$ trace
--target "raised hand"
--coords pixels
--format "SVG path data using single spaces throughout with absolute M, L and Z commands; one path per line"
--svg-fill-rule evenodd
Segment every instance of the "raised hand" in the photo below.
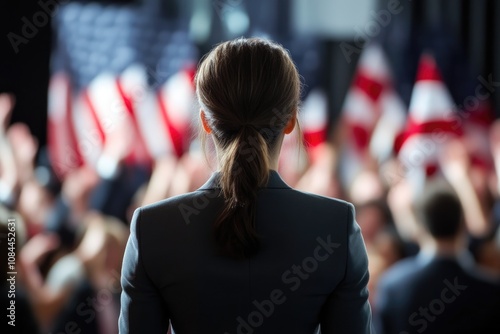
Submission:
M 8 125 L 9 125 L 11 113 L 14 105 L 14 97 L 10 94 L 4 94 L 0 94 L 0 183 L 2 190 L 0 196 L 0 200 L 6 203 L 13 204 L 16 200 L 17 194 L 16 196 L 19 180 L 19 172 L 18 172 L 12 147 L 6 135 Z
M 465 145 L 464 142 L 459 139 L 455 139 L 448 142 L 441 152 L 443 153 L 439 155 L 439 162 L 443 173 L 450 183 L 458 182 L 467 176 L 470 166 L 470 158 Z
M 23 247 L 20 254 L 20 258 L 23 264 L 37 265 L 49 252 L 58 248 L 60 243 L 59 237 L 55 234 L 51 233 L 41 233 L 32 237 Z
M 35 159 L 38 147 L 38 142 L 36 138 L 32 136 L 28 127 L 22 123 L 17 123 L 10 126 L 7 131 L 7 137 L 10 144 L 11 145 L 19 174 L 21 185 L 32 176 L 34 171 Z
M 6 93 L 2 93 L 1 95 L 0 93 L 0 133 L 5 133 L 10 121 L 10 117 L 15 103 L 15 99 L 13 95 L 11 94 Z
M 483 236 L 488 232 L 491 227 L 486 213 L 487 209 L 482 205 L 479 194 L 474 186 L 470 171 L 470 159 L 464 141 L 457 139 L 449 142 L 444 148 L 439 160 L 442 171 L 445 177 L 454 189 L 461 203 L 463 210 L 467 229 L 469 233 L 477 237 Z

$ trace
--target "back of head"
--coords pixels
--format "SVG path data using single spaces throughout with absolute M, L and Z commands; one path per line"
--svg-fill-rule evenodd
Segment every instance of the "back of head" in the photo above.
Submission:
M 450 239 L 459 235 L 463 222 L 463 214 L 461 205 L 456 195 L 451 190 L 447 190 L 446 188 L 436 184 L 427 188 L 422 195 L 421 199 L 417 203 L 416 207 L 417 215 L 424 226 L 433 238 L 438 239 Z
M 201 62 L 196 77 L 197 96 L 219 153 L 220 175 L 220 184 L 225 201 L 225 205 L 214 225 L 214 231 L 217 243 L 223 253 L 235 258 L 244 258 L 252 255 L 259 249 L 259 239 L 255 230 L 255 213 L 257 190 L 267 182 L 270 168 L 270 154 L 279 147 L 284 129 L 297 112 L 300 99 L 300 80 L 297 70 L 285 49 L 275 43 L 257 38 L 247 39 L 242 38 L 217 45 Z

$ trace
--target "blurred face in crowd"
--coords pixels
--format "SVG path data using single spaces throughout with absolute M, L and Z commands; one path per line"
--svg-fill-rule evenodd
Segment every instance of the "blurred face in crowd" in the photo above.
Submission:
M 377 206 L 373 205 L 369 205 L 361 208 L 357 210 L 356 218 L 359 225 L 360 225 L 363 237 L 366 243 L 372 243 L 379 232 L 382 230 L 386 223 L 385 215 L 383 213 Z

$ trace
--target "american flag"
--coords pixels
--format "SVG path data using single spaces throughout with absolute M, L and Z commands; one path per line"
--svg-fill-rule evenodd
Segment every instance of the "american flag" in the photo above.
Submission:
M 491 105 L 487 99 L 482 100 L 473 95 L 468 95 L 460 106 L 456 104 L 443 80 L 440 70 L 432 53 L 424 52 L 421 57 L 410 104 L 410 111 L 405 130 L 396 140 L 395 147 L 399 157 L 408 173 L 412 175 L 415 183 L 422 184 L 425 178 L 435 175 L 439 170 L 438 158 L 444 146 L 449 138 L 459 137 L 464 141 L 472 166 L 488 169 L 492 167 L 492 161 L 488 138 L 489 128 L 493 120 Z M 466 104 L 472 100 L 472 107 Z
M 463 126 L 458 117 L 458 111 L 449 91 L 443 80 L 432 53 L 424 52 L 421 57 L 410 103 L 410 108 L 405 130 L 397 139 L 395 146 L 399 158 L 405 167 L 416 186 L 423 185 L 426 177 L 434 175 L 438 169 L 438 159 L 446 141 L 452 137 L 463 136 Z
M 404 128 L 406 117 L 406 112 L 404 104 L 394 88 L 394 82 L 392 72 L 383 49 L 378 43 L 373 42 L 364 49 L 360 59 L 349 91 L 346 96 L 342 110 L 341 123 L 345 128 L 343 156 L 341 160 L 341 174 L 346 185 L 351 183 L 355 176 L 362 168 L 369 156 L 375 157 L 378 161 L 383 161 L 391 157 L 394 139 Z
M 51 68 L 52 74 L 49 86 L 49 101 L 48 142 L 50 155 L 54 170 L 62 179 L 70 171 L 83 165 L 94 167 L 110 141 L 120 139 L 129 143 L 125 161 L 129 163 L 149 165 L 157 157 L 169 154 L 181 156 L 187 148 L 191 137 L 191 124 L 194 107 L 194 67 L 198 57 L 198 50 L 189 38 L 186 22 L 172 19 L 167 20 L 143 6 L 71 2 L 60 7 L 53 20 L 55 37 Z

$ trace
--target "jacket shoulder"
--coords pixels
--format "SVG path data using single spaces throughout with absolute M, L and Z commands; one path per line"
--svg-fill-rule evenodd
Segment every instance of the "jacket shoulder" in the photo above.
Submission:
M 337 198 L 329 197 L 312 193 L 302 191 L 295 189 L 291 188 L 287 190 L 289 191 L 289 196 L 293 196 L 296 197 L 305 203 L 316 203 L 319 205 L 324 205 L 328 207 L 351 209 L 354 210 L 354 205 L 348 201 Z
M 202 217 L 208 217 L 214 213 L 218 204 L 224 202 L 219 191 L 212 189 L 199 189 L 192 192 L 174 196 L 154 203 L 143 206 L 137 209 L 136 216 L 140 213 L 141 221 L 154 222 L 156 226 L 159 226 L 159 222 L 169 222 L 168 226 L 172 226 L 181 223 L 180 225 L 190 225 L 191 222 Z

